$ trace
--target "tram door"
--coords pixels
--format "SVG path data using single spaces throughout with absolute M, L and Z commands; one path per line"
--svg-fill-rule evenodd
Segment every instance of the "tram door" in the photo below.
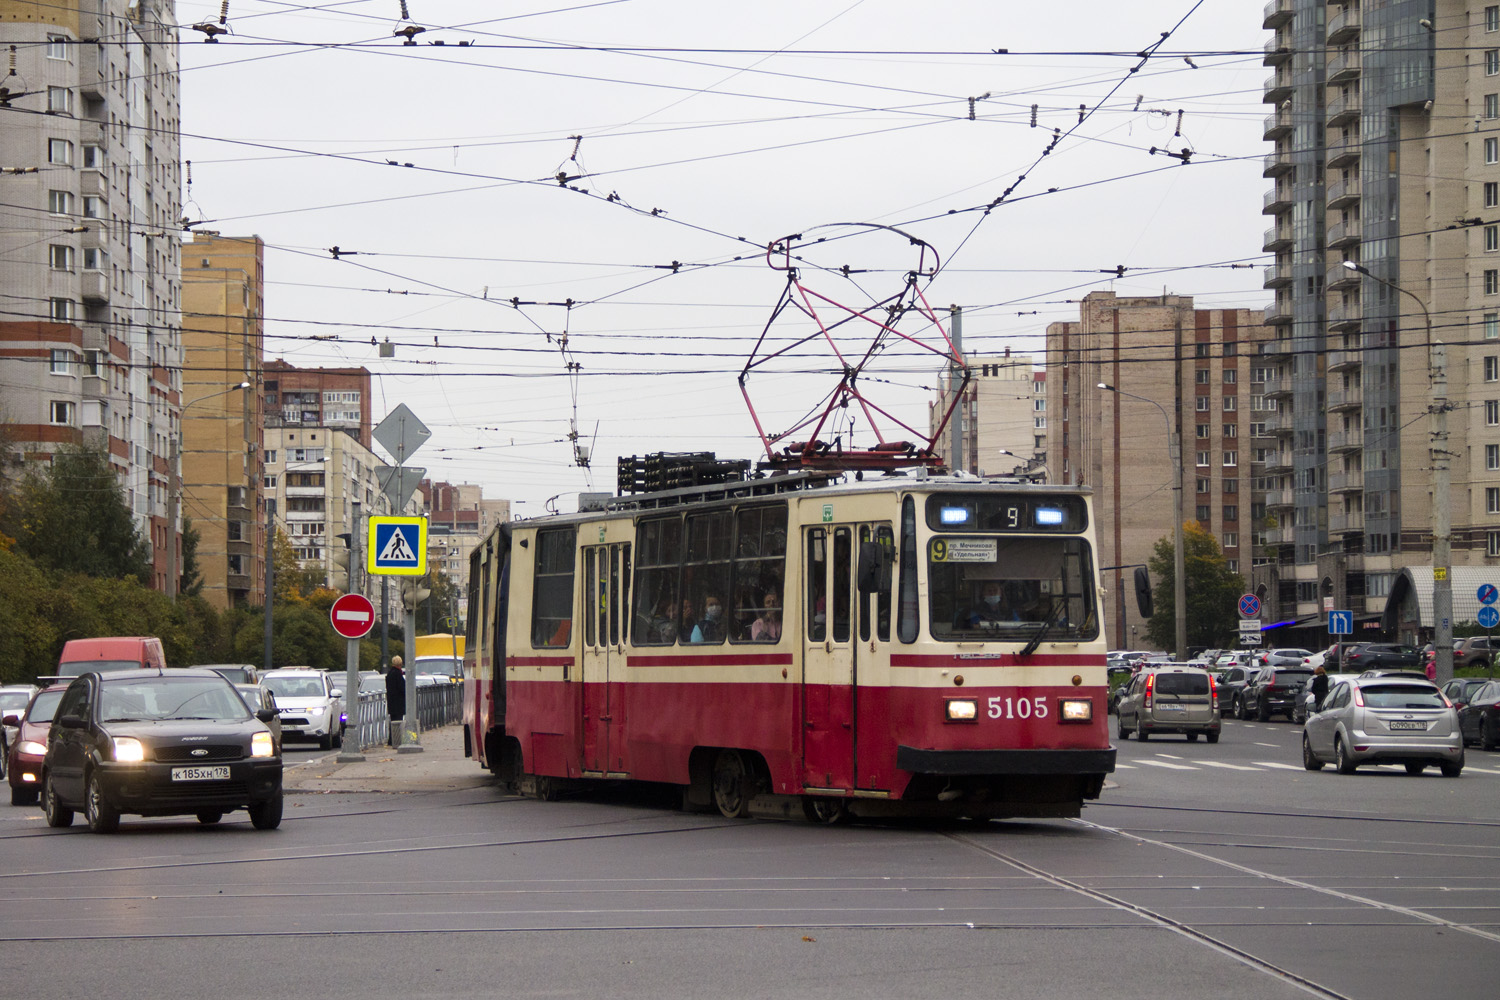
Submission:
M 584 582 L 581 727 L 583 771 L 616 773 L 623 768 L 623 684 L 625 677 L 625 646 L 628 623 L 630 564 L 629 542 L 584 547 Z
M 809 788 L 848 789 L 855 787 L 857 735 L 856 726 L 858 655 L 854 624 L 855 593 L 854 544 L 856 525 L 825 525 L 805 529 L 803 563 L 806 575 L 802 601 L 804 648 L 803 694 L 804 714 L 804 785 Z

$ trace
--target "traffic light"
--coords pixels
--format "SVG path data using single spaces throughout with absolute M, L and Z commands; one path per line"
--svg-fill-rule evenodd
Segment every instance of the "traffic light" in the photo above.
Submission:
M 352 549 L 352 533 L 345 532 L 336 535 L 344 544 L 344 548 L 340 550 L 335 550 L 331 558 L 333 566 L 330 583 L 332 589 L 347 593 L 350 589 L 351 572 L 350 568 Z

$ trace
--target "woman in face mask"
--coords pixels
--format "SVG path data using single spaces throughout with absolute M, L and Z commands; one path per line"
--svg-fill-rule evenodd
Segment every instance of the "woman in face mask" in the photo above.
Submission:
M 955 628 L 976 628 L 987 622 L 994 622 L 1018 620 L 1015 609 L 1005 606 L 1002 584 L 996 580 L 988 580 L 983 583 L 980 601 L 972 607 L 960 611 L 954 622 Z
M 717 595 L 709 594 L 704 597 L 704 618 L 694 626 L 690 641 L 694 643 L 722 643 L 724 634 L 722 622 L 723 608 L 722 603 Z

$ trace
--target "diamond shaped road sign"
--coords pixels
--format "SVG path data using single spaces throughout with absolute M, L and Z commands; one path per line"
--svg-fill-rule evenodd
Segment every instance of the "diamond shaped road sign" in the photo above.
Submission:
M 395 460 L 396 465 L 400 466 L 431 437 L 431 432 L 404 403 L 396 406 L 373 430 L 373 437 Z
M 401 512 L 428 471 L 424 468 L 387 466 L 377 470 L 377 479 L 382 493 L 390 499 L 392 512 Z

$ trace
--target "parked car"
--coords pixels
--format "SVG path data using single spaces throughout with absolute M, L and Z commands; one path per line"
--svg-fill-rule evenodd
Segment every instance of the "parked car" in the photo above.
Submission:
M 1464 744 L 1457 713 L 1434 684 L 1424 680 L 1382 677 L 1342 678 L 1332 686 L 1322 711 L 1311 716 L 1304 725 L 1302 749 L 1304 767 L 1315 772 L 1332 761 L 1341 773 L 1351 774 L 1363 763 L 1402 763 L 1411 774 L 1420 774 L 1423 768 L 1437 764 L 1445 777 L 1457 777 L 1464 767 Z
M 12 716 L 19 718 L 25 711 L 27 706 L 38 689 L 31 685 L 0 685 L 0 719 L 8 719 Z M 11 744 L 15 742 L 19 734 L 19 720 L 14 724 L 5 720 L 0 726 L 0 757 L 5 754 Z
M 1457 707 L 1468 703 L 1473 692 L 1481 688 L 1490 681 L 1486 678 L 1480 678 L 1469 677 L 1465 678 L 1454 678 L 1442 686 L 1442 691 Z
M 261 682 L 274 697 L 281 721 L 283 739 L 304 738 L 316 740 L 322 750 L 341 746 L 344 726 L 344 693 L 332 674 L 306 667 L 284 667 L 265 672 Z
M 1121 691 L 1117 707 L 1119 739 L 1127 739 L 1133 731 L 1139 741 L 1146 741 L 1152 736 L 1166 733 L 1183 734 L 1190 741 L 1195 741 L 1201 733 L 1211 743 L 1217 743 L 1221 729 L 1221 718 L 1215 681 L 1208 671 L 1200 668 L 1179 665 L 1145 667 Z
M 1304 658 L 1300 665 L 1309 669 L 1314 669 L 1319 666 L 1326 666 L 1327 655 L 1326 651 L 1316 651 Z
M 1453 639 L 1453 661 L 1455 669 L 1478 666 L 1483 668 L 1491 663 L 1496 652 L 1500 652 L 1500 639 L 1495 639 L 1489 636 L 1472 636 Z
M 1229 713 L 1237 717 L 1241 717 L 1242 700 L 1245 687 L 1258 671 L 1247 665 L 1231 665 L 1217 668 L 1216 682 L 1221 702 Z
M 161 640 L 153 636 L 131 636 L 127 637 L 104 637 L 70 640 L 64 644 L 57 669 L 56 677 L 73 677 L 88 671 L 102 671 L 140 669 L 160 669 L 166 666 Z
M 1467 702 L 1457 709 L 1459 722 L 1464 742 L 1479 744 L 1483 750 L 1500 749 L 1500 681 L 1490 680 L 1473 692 Z
M 257 683 L 260 671 L 254 665 L 246 664 L 205 664 L 200 667 L 211 670 L 224 676 L 236 685 L 246 684 L 253 685 Z
M 1423 667 L 1419 651 L 1411 646 L 1387 643 L 1364 643 L 1344 648 L 1338 667 L 1345 672 L 1358 672 L 1377 667 L 1401 668 L 1421 671 Z
M 254 714 L 264 710 L 272 714 L 272 718 L 266 723 L 273 735 L 278 754 L 282 744 L 282 726 L 276 702 L 269 690 L 257 684 L 244 684 L 236 683 L 235 687 L 241 696 L 247 707 Z
M 1300 666 L 1267 666 L 1261 668 L 1247 685 L 1241 694 L 1239 719 L 1255 717 L 1260 721 L 1269 721 L 1273 714 L 1283 714 L 1290 720 L 1295 701 L 1303 687 L 1310 682 L 1313 673 L 1311 669 Z
M 1294 700 L 1291 718 L 1292 724 L 1301 725 L 1314 713 L 1313 703 L 1314 699 L 1310 682 L 1303 687 Z M 1337 680 L 1357 676 L 1349 674 L 1327 674 L 1331 691 L 1333 685 Z
M 1268 649 L 1263 655 L 1263 661 L 1265 665 L 1276 666 L 1301 666 L 1304 660 L 1312 655 L 1312 651 L 1300 648 L 1285 647 Z
M 12 806 L 34 805 L 40 798 L 42 764 L 46 750 L 47 733 L 66 684 L 54 684 L 43 689 L 33 697 L 22 713 L 5 712 L 5 721 L 8 726 L 13 720 L 18 732 L 18 737 L 10 742 L 6 759 L 6 772 Z
M 144 816 L 195 815 L 201 824 L 217 823 L 225 812 L 245 808 L 257 830 L 278 827 L 283 812 L 282 761 L 264 718 L 251 714 L 229 680 L 209 670 L 159 670 L 104 673 L 87 672 L 72 681 L 61 696 L 43 764 L 42 800 L 49 827 L 67 827 L 73 822 L 75 810 L 82 809 L 93 832 L 115 831 L 124 812 Z

